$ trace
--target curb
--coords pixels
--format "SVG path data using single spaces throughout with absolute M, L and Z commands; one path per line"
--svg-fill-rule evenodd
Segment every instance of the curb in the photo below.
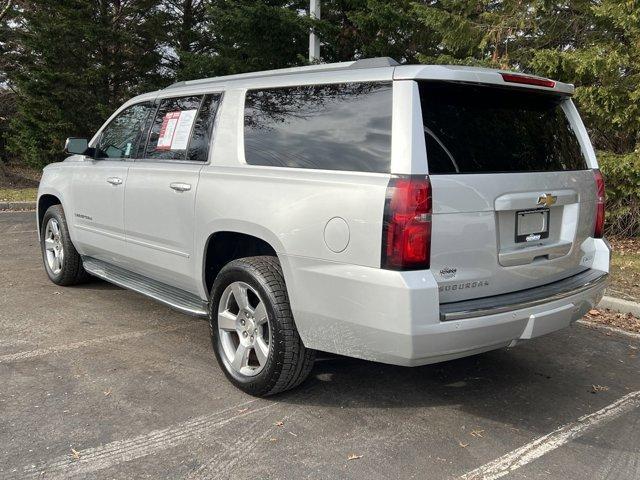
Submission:
M 597 306 L 601 308 L 604 308 L 616 311 L 622 313 L 630 313 L 636 317 L 640 318 L 640 304 L 635 302 L 619 299 L 614 297 L 604 296 L 600 302 Z
M 9 211 L 15 211 L 36 210 L 36 201 L 20 201 L 18 202 L 0 202 L 0 210 Z
M 590 321 L 583 318 L 576 321 L 577 324 L 587 327 L 606 332 L 614 333 L 631 338 L 638 340 L 640 340 L 640 333 L 632 332 L 616 327 L 601 324 Z

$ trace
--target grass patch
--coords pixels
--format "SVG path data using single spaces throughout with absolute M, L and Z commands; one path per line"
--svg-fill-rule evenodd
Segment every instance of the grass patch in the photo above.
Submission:
M 37 188 L 23 188 L 19 189 L 13 188 L 0 188 L 0 202 L 8 202 L 31 201 L 35 201 L 37 196 Z
M 640 238 L 617 239 L 613 238 L 611 242 L 613 249 L 611 261 L 611 267 L 610 284 L 607 290 L 608 294 L 615 297 L 638 302 L 640 299 Z

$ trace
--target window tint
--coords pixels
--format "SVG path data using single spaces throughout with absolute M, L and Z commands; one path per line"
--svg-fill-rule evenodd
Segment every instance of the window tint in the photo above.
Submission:
M 456 84 L 440 82 L 420 82 L 420 93 L 429 171 L 433 174 L 507 172 L 556 171 L 586 169 L 586 165 L 577 137 L 560 105 L 564 97 L 556 94 L 476 85 Z
M 187 155 L 187 159 L 193 161 L 198 161 L 207 162 L 208 156 L 209 146 L 211 142 L 213 126 L 221 98 L 221 94 L 205 95 L 200 109 L 196 118 L 192 136 L 189 145 Z
M 130 158 L 136 154 L 138 144 L 142 138 L 141 133 L 148 115 L 154 110 L 152 103 L 148 102 L 130 106 L 124 110 L 107 125 L 100 136 L 97 147 L 97 158 Z
M 162 159 L 185 160 L 192 131 L 202 100 L 202 96 L 188 96 L 190 97 L 173 98 L 161 100 L 152 125 L 146 149 L 145 158 Z
M 390 172 L 392 96 L 391 83 L 344 83 L 346 84 L 304 86 L 248 91 L 246 96 L 244 125 L 245 145 L 245 155 L 247 163 L 254 165 L 374 172 Z

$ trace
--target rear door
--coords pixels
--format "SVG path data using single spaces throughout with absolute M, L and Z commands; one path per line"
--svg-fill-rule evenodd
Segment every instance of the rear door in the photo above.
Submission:
M 220 99 L 220 94 L 166 98 L 158 101 L 158 107 L 150 127 L 148 142 L 140 159 L 130 165 L 127 181 L 124 218 L 130 269 L 159 281 L 197 294 L 194 258 L 194 207 L 200 172 L 208 157 L 211 131 Z
M 573 109 L 567 96 L 532 89 L 431 81 L 419 82 L 429 173 L 433 189 L 433 218 L 431 268 L 439 284 L 441 302 L 449 302 L 510 292 L 538 286 L 584 271 L 582 243 L 593 235 L 595 212 L 595 185 L 593 171 L 589 169 L 577 135 L 577 126 L 568 113 Z

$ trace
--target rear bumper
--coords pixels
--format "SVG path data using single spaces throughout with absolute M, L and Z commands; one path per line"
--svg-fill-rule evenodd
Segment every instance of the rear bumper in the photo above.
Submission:
M 399 272 L 349 265 L 313 261 L 305 258 L 284 257 L 280 259 L 284 268 L 295 320 L 303 342 L 307 347 L 348 356 L 398 365 L 415 366 L 453 359 L 507 346 L 564 328 L 580 318 L 601 300 L 606 284 L 607 272 L 592 269 L 556 284 L 513 294 L 503 295 L 481 300 L 439 305 L 437 284 L 429 271 Z M 445 322 L 440 319 L 442 314 L 449 316 Z
M 580 293 L 589 291 L 600 285 L 606 286 L 608 274 L 595 270 L 588 270 L 577 275 L 539 287 L 517 292 L 478 299 L 444 304 L 440 304 L 440 321 L 447 321 L 457 320 L 483 316 L 495 315 L 500 313 L 529 308 L 574 296 Z

